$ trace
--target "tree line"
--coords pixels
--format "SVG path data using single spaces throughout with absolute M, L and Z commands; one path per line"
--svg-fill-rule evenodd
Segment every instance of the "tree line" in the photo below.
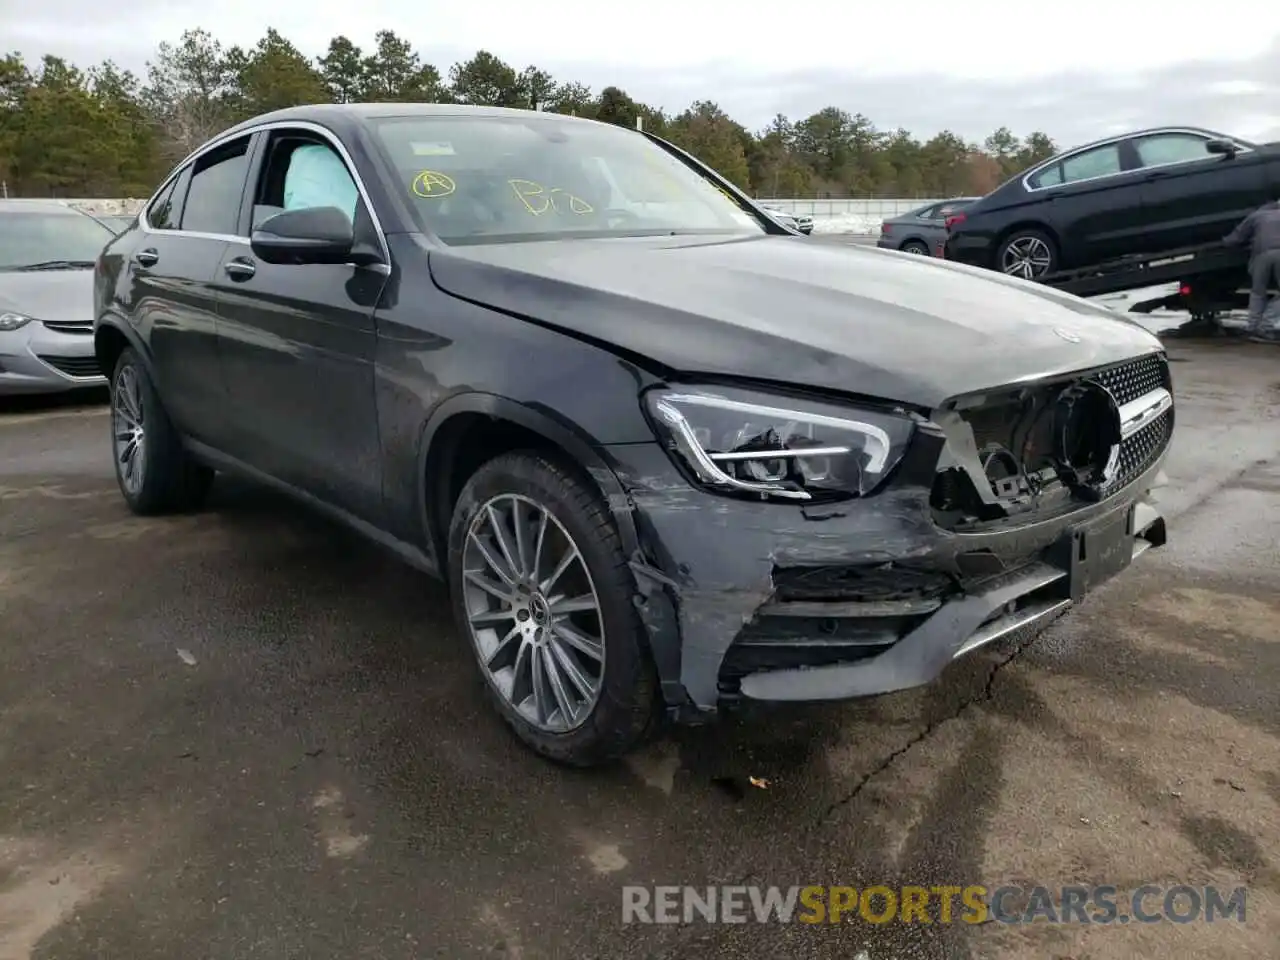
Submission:
M 795 121 L 779 114 L 763 130 L 749 131 L 711 100 L 697 100 L 678 114 L 638 101 L 614 85 L 596 92 L 581 83 L 556 79 L 535 65 L 519 69 L 485 50 L 441 73 L 392 30 L 378 31 L 372 49 L 363 49 L 344 36 L 333 37 L 325 54 L 312 60 L 273 28 L 252 48 L 225 47 L 207 30 L 193 28 L 174 43 L 161 43 L 142 78 L 108 60 L 85 69 L 48 54 L 32 64 L 17 52 L 0 58 L 0 180 L 9 196 L 80 197 L 147 196 L 176 161 L 228 126 L 266 111 L 304 103 L 422 101 L 518 107 L 572 114 L 650 131 L 683 147 L 758 197 L 937 197 L 984 194 L 1008 177 L 1057 152 L 1051 138 L 1037 131 L 1022 139 L 1003 127 L 976 145 L 947 130 L 922 141 L 905 129 L 880 130 L 867 117 L 832 106 Z

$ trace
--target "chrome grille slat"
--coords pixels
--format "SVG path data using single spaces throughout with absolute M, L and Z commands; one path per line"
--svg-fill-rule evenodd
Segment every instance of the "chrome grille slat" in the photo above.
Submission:
M 1159 456 L 1166 448 L 1171 437 L 1173 420 L 1172 410 L 1168 410 L 1136 433 L 1124 440 L 1121 446 L 1116 478 L 1113 487 L 1113 491 L 1120 489 L 1143 473 Z

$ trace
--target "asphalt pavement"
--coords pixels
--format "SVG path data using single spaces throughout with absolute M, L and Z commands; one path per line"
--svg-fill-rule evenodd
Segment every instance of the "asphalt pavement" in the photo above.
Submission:
M 567 772 L 528 755 L 491 713 L 439 587 L 373 547 L 278 497 L 220 477 L 209 509 L 193 516 L 142 520 L 127 514 L 112 480 L 105 409 L 79 398 L 0 413 L 0 960 L 134 960 L 290 958 L 811 958 L 986 958 L 1273 957 L 1280 938 L 1280 550 L 1280 349 L 1226 342 L 1172 346 L 1179 419 L 1163 502 L 1173 516 L 1170 546 L 1148 555 L 1033 642 L 1000 644 L 955 666 L 936 686 L 862 703 L 759 711 L 672 735 L 640 755 L 599 772 Z M 1246 885 L 1248 922 L 1131 925 L 789 924 L 623 926 L 624 884 L 948 885 L 1033 883 Z

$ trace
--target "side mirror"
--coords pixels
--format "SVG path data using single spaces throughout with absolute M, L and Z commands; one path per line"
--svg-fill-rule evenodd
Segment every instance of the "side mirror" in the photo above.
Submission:
M 1206 151 L 1211 154 L 1215 154 L 1224 155 L 1228 157 L 1234 157 L 1238 152 L 1238 147 L 1234 142 L 1224 139 L 1211 139 L 1206 142 L 1205 147 Z
M 266 219 L 252 232 L 250 240 L 252 251 L 265 262 L 277 264 L 344 264 L 352 262 L 352 251 L 355 244 L 354 226 L 346 213 L 335 207 L 316 207 L 283 212 Z

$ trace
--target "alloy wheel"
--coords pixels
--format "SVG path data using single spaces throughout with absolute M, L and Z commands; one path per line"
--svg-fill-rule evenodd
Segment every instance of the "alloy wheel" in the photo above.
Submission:
M 549 733 L 565 733 L 583 724 L 599 698 L 605 665 L 604 624 L 599 598 L 584 559 L 572 536 L 547 508 L 523 495 L 502 494 L 485 502 L 472 519 L 463 549 L 463 586 L 468 629 L 485 675 L 498 693 L 530 724 Z
M 124 366 L 119 371 L 112 392 L 111 416 L 116 467 L 123 486 L 129 494 L 136 495 L 141 490 L 146 464 L 146 434 L 141 389 L 137 372 L 132 366 Z
M 1016 239 L 1007 245 L 1003 253 L 1001 267 L 1005 274 L 1031 280 L 1046 273 L 1052 262 L 1052 254 L 1046 242 L 1037 236 L 1024 236 Z

